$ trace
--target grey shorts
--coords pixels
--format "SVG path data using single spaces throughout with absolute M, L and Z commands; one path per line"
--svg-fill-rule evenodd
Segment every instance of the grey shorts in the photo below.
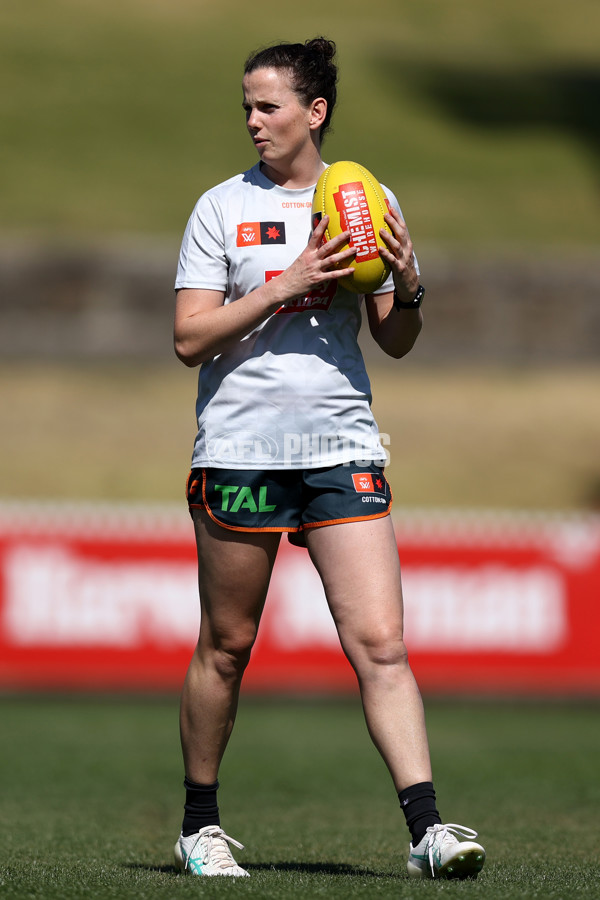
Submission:
M 211 468 L 192 469 L 188 478 L 186 494 L 190 510 L 201 508 L 205 510 L 214 521 L 226 528 L 241 531 L 266 531 L 289 532 L 292 543 L 303 543 L 294 540 L 292 534 L 319 526 L 379 518 L 389 514 L 392 503 L 391 490 L 381 467 L 373 463 L 361 464 L 349 463 L 324 468 L 295 470 L 246 470 Z

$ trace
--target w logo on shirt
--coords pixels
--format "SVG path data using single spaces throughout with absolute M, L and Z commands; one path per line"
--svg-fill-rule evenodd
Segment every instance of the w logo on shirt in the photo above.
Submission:
M 248 222 L 237 225 L 237 238 L 236 245 L 240 247 L 275 244 L 286 244 L 285 222 L 280 222 L 269 221 L 267 222 Z

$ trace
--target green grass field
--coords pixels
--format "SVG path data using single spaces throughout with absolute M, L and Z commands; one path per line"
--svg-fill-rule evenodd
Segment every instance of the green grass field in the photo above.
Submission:
M 0 58 L 2 142 L 0 149 L 0 232 L 43 234 L 50 240 L 136 233 L 180 235 L 198 193 L 252 164 L 256 156 L 244 131 L 240 85 L 243 60 L 255 48 L 277 40 L 304 40 L 322 32 L 338 43 L 341 80 L 333 133 L 325 146 L 326 159 L 358 159 L 398 194 L 418 246 L 428 241 L 490 246 L 553 246 L 559 251 L 596 246 L 598 235 L 598 40 L 600 8 L 596 0 L 575 0 L 567 5 L 556 0 L 505 0 L 501 5 L 467 0 L 381 0 L 376 9 L 360 0 L 346 0 L 342 9 L 311 0 L 296 6 L 263 0 L 252 16 L 241 0 L 209 4 L 185 0 L 29 0 L 25 3 L 3 3 L 0 12 Z
M 3 738 L 0 753 L 0 812 L 4 831 L 0 848 L 0 895 L 7 898 L 107 898 L 249 897 L 266 898 L 364 898 L 484 897 L 488 900 L 537 897 L 552 900 L 597 896 L 600 873 L 598 830 L 600 731 L 597 707 L 556 704 L 465 703 L 433 701 L 426 704 L 439 805 L 444 818 L 477 828 L 489 855 L 483 874 L 475 882 L 411 882 L 405 874 L 407 834 L 389 777 L 368 738 L 357 700 L 244 700 L 221 775 L 220 804 L 224 828 L 247 846 L 237 857 L 251 873 L 251 880 L 198 882 L 175 874 L 170 853 L 180 824 L 183 789 L 177 730 L 177 699 L 6 698 L 0 702 Z

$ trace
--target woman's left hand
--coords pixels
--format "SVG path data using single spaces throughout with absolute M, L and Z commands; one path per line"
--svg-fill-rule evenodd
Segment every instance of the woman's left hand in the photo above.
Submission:
M 400 299 L 405 302 L 410 302 L 415 295 L 419 284 L 419 276 L 416 269 L 412 243 L 407 227 L 400 215 L 395 208 L 391 207 L 390 212 L 383 216 L 390 230 L 384 228 L 380 229 L 380 235 L 386 246 L 380 248 L 380 257 L 390 265 L 396 291 Z

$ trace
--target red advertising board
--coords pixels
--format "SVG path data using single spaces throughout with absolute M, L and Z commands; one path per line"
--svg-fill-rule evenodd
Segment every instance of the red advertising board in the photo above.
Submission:
M 192 524 L 185 510 L 144 507 L 67 507 L 60 509 L 0 504 L 0 690 L 175 690 L 180 687 L 196 638 L 199 620 Z M 596 516 L 560 516 L 463 512 L 409 512 L 395 514 L 406 606 L 406 638 L 412 665 L 422 689 L 431 693 L 600 695 L 600 602 L 600 518 Z M 245 689 L 263 692 L 328 692 L 356 690 L 354 674 L 342 654 L 318 578 L 305 551 L 292 546 L 283 538 L 259 635 L 245 679 Z

